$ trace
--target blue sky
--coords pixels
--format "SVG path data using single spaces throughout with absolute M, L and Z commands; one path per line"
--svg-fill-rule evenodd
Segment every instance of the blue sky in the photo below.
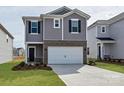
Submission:
M 14 42 L 14 47 L 24 47 L 24 25 L 22 20 L 22 16 L 39 16 L 41 14 L 46 13 L 60 7 L 61 6 L 46 6 L 40 7 L 42 6 L 36 6 L 20 7 L 16 6 L 12 7 L 8 7 L 4 6 L 5 7 L 0 7 L 0 23 L 15 37 Z M 111 6 L 106 7 L 108 6 L 101 7 L 97 6 L 96 7 L 94 6 L 84 6 L 86 7 L 80 6 L 73 6 L 75 7 L 69 6 L 69 7 L 73 9 L 73 8 L 77 8 L 90 15 L 91 17 L 89 21 L 88 19 L 88 25 L 89 25 L 95 21 L 97 20 L 101 20 L 108 19 L 122 12 L 124 12 L 124 7 L 118 6 L 120 7 L 114 6 L 109 7 Z

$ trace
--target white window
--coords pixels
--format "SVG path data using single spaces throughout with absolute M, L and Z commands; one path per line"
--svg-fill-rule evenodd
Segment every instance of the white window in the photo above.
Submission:
M 38 34 L 38 21 L 31 21 L 31 34 Z
M 60 28 L 60 18 L 55 18 L 54 21 L 54 28 Z
M 106 32 L 106 26 L 101 26 L 101 32 L 104 33 Z
M 79 22 L 78 21 L 80 20 L 76 19 L 71 19 L 71 32 L 74 33 L 79 33 L 79 28 L 78 25 L 79 27 Z

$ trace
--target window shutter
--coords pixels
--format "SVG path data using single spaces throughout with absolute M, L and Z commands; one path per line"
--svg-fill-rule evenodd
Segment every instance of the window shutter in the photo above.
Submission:
M 78 23 L 79 31 L 77 32 L 81 32 L 81 20 L 79 20 Z
M 31 33 L 31 21 L 28 21 L 28 32 Z
M 38 25 L 38 33 L 40 33 L 41 27 L 40 29 L 40 24 L 41 22 L 39 20 Z
M 71 32 L 71 20 L 69 20 L 69 32 Z

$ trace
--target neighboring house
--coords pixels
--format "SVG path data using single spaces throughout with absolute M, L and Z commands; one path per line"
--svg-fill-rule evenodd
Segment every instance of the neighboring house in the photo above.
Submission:
M 20 47 L 21 48 L 17 48 L 17 56 L 24 56 L 24 48 Z
M 20 47 L 21 48 L 13 48 L 13 56 L 15 57 L 20 56 L 24 56 L 25 53 L 24 48 Z
M 13 41 L 14 37 L 1 25 L 3 24 L 0 24 L 0 64 L 3 63 L 10 61 L 13 59 Z
M 102 59 L 106 58 L 117 59 L 124 59 L 124 13 L 122 13 L 108 20 L 99 20 L 94 23 L 88 27 L 87 35 L 87 39 L 88 45 L 89 53 L 88 57 L 91 58 L 98 58 Z
M 87 20 L 91 17 L 78 9 L 73 9 L 73 10 L 69 8 L 64 6 L 51 12 L 44 14 L 39 15 L 41 16 L 25 16 L 22 18 L 25 25 L 25 35 L 26 63 L 30 63 L 41 62 L 44 64 L 81 64 L 86 63 L 86 58 L 87 60 L 86 53 L 87 42 L 86 39 L 86 32 Z

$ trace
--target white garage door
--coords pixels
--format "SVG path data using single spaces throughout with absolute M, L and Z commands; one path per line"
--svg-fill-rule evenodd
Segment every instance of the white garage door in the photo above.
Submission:
M 83 47 L 48 47 L 48 64 L 83 64 Z

